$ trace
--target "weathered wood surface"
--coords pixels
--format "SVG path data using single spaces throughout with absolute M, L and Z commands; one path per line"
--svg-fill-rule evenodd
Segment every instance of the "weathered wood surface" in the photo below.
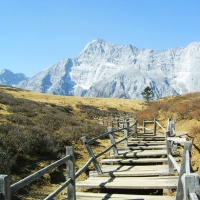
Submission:
M 117 189 L 176 189 L 178 184 L 178 177 L 176 176 L 158 176 L 154 177 L 125 177 L 127 178 L 121 177 L 90 177 L 86 180 L 77 182 L 76 185 L 77 187 L 88 188 L 98 188 Z
M 164 141 L 136 141 L 132 142 L 134 141 L 129 141 L 128 144 L 128 146 L 144 146 L 159 145 L 166 145 L 166 142 Z
M 114 155 L 113 151 L 111 150 L 109 159 L 103 159 L 99 162 L 103 165 L 101 165 L 102 175 L 95 171 L 90 171 L 89 178 L 84 181 L 80 181 L 76 183 L 76 188 L 95 189 L 106 189 L 107 194 L 97 193 L 77 193 L 77 199 L 121 199 L 154 200 L 162 199 L 171 200 L 176 198 L 167 196 L 161 196 L 143 195 L 142 191 L 139 195 L 133 194 L 112 194 L 120 191 L 118 190 L 129 190 L 133 193 L 137 190 L 141 191 L 156 190 L 166 190 L 177 189 L 178 181 L 178 176 L 176 171 L 169 172 L 169 166 L 165 165 L 168 161 L 167 154 L 165 137 L 163 135 L 155 136 L 148 134 L 144 135 L 138 135 L 138 138 L 128 138 L 128 146 L 117 146 L 118 150 L 118 156 Z M 176 160 L 180 160 L 177 157 Z M 148 192 L 145 194 L 149 194 Z
M 123 150 L 121 149 L 128 150 L 151 150 L 156 149 L 154 150 L 159 149 L 166 149 L 166 145 L 149 145 L 147 146 L 127 146 L 129 147 L 120 146 L 119 145 L 118 150 Z
M 141 176 L 139 177 L 146 176 L 155 176 L 166 175 L 170 175 L 175 174 L 175 172 L 171 173 L 169 173 L 169 169 L 168 165 L 149 165 L 145 166 L 131 165 L 102 165 L 101 170 L 102 168 L 103 174 L 99 175 L 96 171 L 91 171 L 89 175 L 92 176 L 101 176 L 120 177 L 124 177 Z
M 137 140 L 141 141 L 139 140 L 146 141 L 164 141 L 165 139 L 165 137 L 138 137 L 137 139 L 135 138 L 131 138 L 128 140 L 133 141 L 139 141 Z
M 140 164 L 144 163 L 145 164 L 152 163 L 156 164 L 157 163 L 161 163 L 166 162 L 169 160 L 166 158 L 131 158 L 127 159 L 123 158 L 114 158 L 112 159 L 102 159 L 100 162 L 103 164 Z
M 152 195 L 142 195 L 124 194 L 119 194 L 97 193 L 91 193 L 77 192 L 77 200 L 86 200 L 90 199 L 95 200 L 105 200 L 109 199 L 122 200 L 174 200 L 175 198 L 176 197 L 170 196 Z
M 132 157 L 158 157 L 165 156 L 167 155 L 167 151 L 165 150 L 141 150 L 129 151 L 119 150 L 118 153 L 119 153 L 118 157 L 123 157 L 127 158 Z M 113 151 L 112 153 L 111 151 L 110 157 L 114 157 Z
M 158 135 L 154 136 L 156 135 L 146 134 L 140 134 L 142 135 L 138 134 L 137 138 L 146 138 L 144 139 L 148 138 L 155 139 L 153 138 L 161 139 L 165 139 L 165 137 L 162 133 L 162 135 Z M 133 137 L 132 139 L 134 139 Z
M 153 133 L 139 133 L 136 135 L 146 137 L 150 136 L 155 137 L 165 137 L 164 133 L 158 132 L 158 134 L 157 132 L 155 136 Z
M 180 143 L 183 143 L 187 141 L 187 140 L 188 139 L 184 138 L 171 137 L 167 138 L 168 141 L 172 141 Z

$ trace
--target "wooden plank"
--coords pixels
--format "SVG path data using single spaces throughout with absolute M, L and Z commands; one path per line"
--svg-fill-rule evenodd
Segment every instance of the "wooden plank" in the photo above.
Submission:
M 142 133 L 138 133 L 138 136 L 145 137 L 153 136 L 154 137 L 164 137 L 166 136 L 162 133 L 157 133 L 156 136 L 152 133 L 144 133 L 146 134 Z
M 124 150 L 123 149 L 119 150 L 120 155 L 121 154 L 130 153 L 142 153 L 140 152 L 148 153 L 149 152 L 153 154 L 156 153 L 165 153 L 166 151 L 166 149 L 162 150 L 164 149 L 156 150 L 151 150 L 153 149 L 147 150 L 149 149 L 145 150 L 130 150 L 132 149 L 128 150 Z M 112 154 L 112 151 L 111 152 Z
M 165 136 L 163 134 L 159 136 L 160 135 L 156 135 L 156 136 L 152 134 L 144 134 L 142 135 L 138 134 L 138 138 L 158 138 L 165 139 Z M 133 137 L 133 139 L 134 139 L 134 138 Z
M 167 155 L 167 151 L 165 150 L 138 150 L 136 151 L 121 151 L 117 152 L 119 153 L 118 157 L 123 157 L 127 158 L 134 157 L 152 157 L 165 156 Z M 113 153 L 111 151 L 110 157 L 114 157 Z
M 100 193 L 95 193 L 81 192 L 77 192 L 76 194 L 77 200 L 86 200 L 90 199 L 95 200 L 105 200 L 109 199 L 122 200 L 174 200 L 175 198 L 176 197 L 170 196 L 152 195 L 143 195 L 125 194 L 118 194 Z
M 178 181 L 178 177 L 176 176 L 159 176 L 157 177 L 125 177 L 127 178 L 121 177 L 90 177 L 86 180 L 77 182 L 76 185 L 77 187 L 90 188 L 98 188 L 117 189 L 176 189 L 177 187 Z
M 99 175 L 98 174 L 96 171 L 90 171 L 90 176 L 106 176 L 113 177 L 111 176 L 118 177 L 130 177 L 135 176 L 133 177 L 140 176 L 151 176 L 168 175 L 176 174 L 173 172 L 174 173 L 169 173 L 169 169 L 168 165 L 153 165 L 141 166 L 135 165 L 137 166 L 123 165 L 102 165 L 101 170 L 102 168 L 103 174 Z
M 166 141 L 136 141 L 132 142 L 134 141 L 129 141 L 128 144 L 128 146 L 144 146 L 159 145 L 166 145 Z
M 183 143 L 187 141 L 187 139 L 185 138 L 172 137 L 168 137 L 167 140 L 176 142 Z
M 161 163 L 166 162 L 169 160 L 166 158 L 134 158 L 128 159 L 117 158 L 113 159 L 102 159 L 100 162 L 103 164 L 140 164 L 144 163 L 142 164 L 153 163 Z
M 125 147 L 121 146 L 117 147 L 119 151 L 120 150 L 123 150 L 121 149 L 126 150 L 145 150 L 160 149 L 166 149 L 166 145 L 153 145 L 149 146 L 139 146 L 133 147 L 135 146 L 131 147 L 132 146 Z
M 140 140 L 147 141 L 163 141 L 166 139 L 163 137 L 154 138 L 152 137 L 141 137 L 137 139 L 135 138 L 131 138 L 128 140 L 134 141 L 138 141 L 136 140 L 142 141 Z

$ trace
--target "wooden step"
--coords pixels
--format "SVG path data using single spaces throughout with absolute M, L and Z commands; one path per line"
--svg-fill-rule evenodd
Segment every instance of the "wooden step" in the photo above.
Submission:
M 156 149 L 154 150 L 159 149 L 166 149 L 166 145 L 152 145 L 150 146 L 131 146 L 125 147 L 121 146 L 117 147 L 119 151 L 120 150 L 152 150 Z
M 166 156 L 167 154 L 166 150 L 142 150 L 130 151 L 126 151 L 120 150 L 117 152 L 120 154 L 116 157 L 123 157 L 127 158 L 136 157 L 140 158 L 141 157 L 155 157 Z M 110 155 L 110 157 L 114 157 L 113 152 L 111 152 Z
M 127 178 L 121 177 L 89 177 L 87 180 L 83 181 L 79 181 L 76 183 L 76 187 L 87 188 L 98 188 L 117 189 L 175 189 L 177 188 L 178 180 L 178 176 L 159 176 L 157 177 L 125 177 Z
M 134 141 L 139 140 L 137 141 L 142 141 L 140 140 L 145 141 L 165 141 L 165 137 L 139 137 L 137 138 L 131 138 L 128 140 Z
M 141 134 L 143 135 L 138 134 L 137 137 L 138 138 L 160 138 L 165 139 L 165 136 L 161 135 L 157 136 L 159 135 L 145 134 Z
M 142 133 L 138 133 L 137 136 L 140 137 L 164 137 L 166 136 L 162 133 L 158 133 L 155 135 L 152 133 L 144 133 L 146 134 Z
M 105 200 L 109 199 L 120 200 L 173 200 L 176 198 L 172 196 L 150 195 L 143 195 L 125 194 L 118 194 L 100 193 L 93 193 L 81 192 L 77 192 L 76 195 L 76 199 L 79 200 L 89 200 L 87 199 L 96 200 Z
M 101 168 L 103 172 L 104 173 L 99 175 L 96 171 L 90 171 L 89 175 L 92 176 L 98 176 L 117 177 L 132 177 L 141 176 L 139 177 L 146 176 L 153 176 L 168 175 L 172 175 L 176 173 L 169 173 L 169 169 L 168 165 L 152 165 L 142 166 L 134 165 L 136 166 L 124 165 L 102 165 Z
M 128 141 L 128 146 L 144 146 L 159 145 L 166 145 L 166 141 Z
M 103 164 L 144 164 L 155 163 L 153 164 L 159 163 L 168 162 L 168 160 L 165 156 L 165 158 L 128 158 L 130 159 L 120 158 L 106 159 L 102 159 L 100 162 Z

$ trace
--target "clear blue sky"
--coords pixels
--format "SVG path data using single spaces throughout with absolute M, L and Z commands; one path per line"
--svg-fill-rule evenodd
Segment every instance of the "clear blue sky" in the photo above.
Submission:
M 162 50 L 185 46 L 194 41 L 200 42 L 200 0 L 0 0 L 0 70 L 5 68 L 17 73 L 22 73 L 31 76 L 57 62 L 64 58 L 76 58 L 85 45 L 89 42 L 97 38 L 103 39 L 109 42 L 126 45 L 131 44 L 139 48 L 148 48 L 156 50 Z

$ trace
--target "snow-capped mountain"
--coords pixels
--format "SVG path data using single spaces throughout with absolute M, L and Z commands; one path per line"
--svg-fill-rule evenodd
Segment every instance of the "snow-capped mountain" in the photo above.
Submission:
M 5 69 L 1 71 L 0 72 L 0 84 L 5 85 L 11 86 L 17 84 L 21 81 L 26 80 L 27 78 L 24 74 L 20 73 L 14 73 L 9 70 Z
M 151 86 L 156 98 L 172 95 L 182 94 L 184 93 L 200 91 L 200 43 L 196 42 L 192 43 L 185 47 L 163 51 L 156 51 L 148 49 L 140 49 L 130 45 L 122 45 L 114 44 L 97 39 L 98 40 L 91 41 L 75 59 L 65 59 L 54 65 L 53 65 L 32 77 L 15 85 L 18 87 L 39 92 L 63 95 L 88 96 L 95 97 L 116 97 L 136 99 L 142 99 L 141 93 L 146 86 Z

